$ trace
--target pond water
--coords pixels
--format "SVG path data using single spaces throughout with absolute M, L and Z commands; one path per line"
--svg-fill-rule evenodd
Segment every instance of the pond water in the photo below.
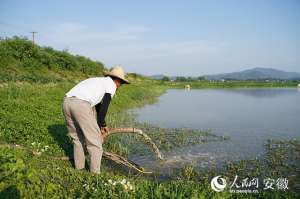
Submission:
M 220 165 L 228 161 L 234 161 L 244 159 L 262 158 L 264 154 L 264 144 L 269 139 L 277 139 L 284 140 L 295 139 L 300 140 L 300 91 L 296 89 L 285 88 L 267 89 L 212 89 L 180 90 L 176 89 L 168 90 L 165 94 L 160 97 L 158 102 L 154 104 L 145 106 L 134 111 L 137 115 L 138 122 L 145 122 L 163 127 L 172 128 L 181 128 L 185 127 L 195 129 L 210 131 L 211 133 L 223 136 L 229 136 L 230 140 L 215 142 L 211 142 L 180 148 L 169 152 L 165 152 L 166 162 L 163 164 L 158 164 L 152 157 L 132 157 L 134 160 L 147 168 L 156 168 L 168 170 L 190 164 L 200 168 L 205 168 L 216 165 Z

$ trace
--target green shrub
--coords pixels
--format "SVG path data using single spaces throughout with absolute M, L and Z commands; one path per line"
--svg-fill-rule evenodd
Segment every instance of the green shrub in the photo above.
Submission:
M 74 79 L 75 76 L 78 79 L 82 79 L 88 76 L 101 76 L 104 66 L 101 62 L 92 60 L 83 56 L 73 55 L 66 51 L 59 51 L 49 47 L 42 47 L 34 44 L 26 38 L 16 37 L 11 38 L 0 39 L 0 81 L 4 82 L 9 81 L 18 81 L 41 82 L 45 83 L 63 79 Z

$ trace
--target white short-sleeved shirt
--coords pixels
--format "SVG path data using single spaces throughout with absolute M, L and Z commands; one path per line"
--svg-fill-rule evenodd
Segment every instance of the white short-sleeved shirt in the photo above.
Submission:
M 100 103 L 105 93 L 110 93 L 112 98 L 113 97 L 116 91 L 116 85 L 112 79 L 111 77 L 94 77 L 96 78 L 91 78 L 84 80 L 79 83 L 68 92 L 66 94 L 67 97 L 75 97 L 82 100 L 88 101 L 91 105 L 91 106 L 95 106 L 96 104 Z

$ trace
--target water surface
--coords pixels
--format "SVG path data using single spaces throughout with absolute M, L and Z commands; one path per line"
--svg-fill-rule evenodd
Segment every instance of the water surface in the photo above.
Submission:
M 152 105 L 148 105 L 136 110 L 138 121 L 144 122 L 170 128 L 180 128 L 185 127 L 202 130 L 208 130 L 217 135 L 229 136 L 231 140 L 227 141 L 206 143 L 177 149 L 165 154 L 167 159 L 166 164 L 158 166 L 153 159 L 146 157 L 136 157 L 136 161 L 147 167 L 160 167 L 165 169 L 169 169 L 175 167 L 180 167 L 186 164 L 194 164 L 195 167 L 203 168 L 214 165 L 218 165 L 228 161 L 234 161 L 242 159 L 248 159 L 259 158 L 264 155 L 264 144 L 269 139 L 300 139 L 300 92 L 296 89 L 281 88 L 279 89 L 210 89 L 182 90 L 172 89 L 160 97 L 158 103 Z

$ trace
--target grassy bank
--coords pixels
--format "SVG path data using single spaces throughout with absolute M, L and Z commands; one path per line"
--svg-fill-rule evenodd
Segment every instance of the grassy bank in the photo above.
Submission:
M 192 89 L 213 88 L 280 88 L 285 87 L 296 88 L 299 82 L 295 81 L 268 81 L 270 82 L 262 81 L 227 81 L 223 82 L 219 81 L 211 81 L 201 80 L 203 81 L 179 82 L 168 82 L 162 81 L 164 84 L 169 86 L 169 87 L 182 89 L 183 87 L 184 89 L 186 85 L 190 85 Z
M 37 142 L 44 146 L 47 145 L 51 148 L 47 152 L 60 155 L 63 149 L 69 153 L 71 149 L 70 142 L 65 141 L 70 139 L 66 135 L 66 129 L 61 110 L 61 105 L 64 95 L 74 84 L 70 83 L 44 84 L 26 83 L 22 84 L 18 83 L 11 83 L 0 88 L 0 100 L 1 106 L 0 115 L 1 119 L 0 124 L 0 136 L 1 140 L 10 143 L 24 144 L 30 147 L 32 142 Z M 145 81 L 141 83 L 137 82 L 130 85 L 127 85 L 120 89 L 114 97 L 107 116 L 107 122 L 112 126 L 119 126 L 129 119 L 124 110 L 142 105 L 146 103 L 150 103 L 155 101 L 156 97 L 163 93 L 165 88 L 155 83 Z M 150 84 L 152 88 L 150 93 L 148 90 Z
M 54 82 L 72 81 L 77 80 L 91 76 L 102 74 L 104 66 L 101 62 L 97 62 L 82 56 L 69 54 L 67 50 L 63 51 L 59 51 L 49 47 L 42 47 L 37 45 L 33 45 L 31 41 L 30 41 L 25 38 L 16 37 L 12 38 L 0 39 L 0 82 L 14 81 L 21 81 L 45 83 Z

